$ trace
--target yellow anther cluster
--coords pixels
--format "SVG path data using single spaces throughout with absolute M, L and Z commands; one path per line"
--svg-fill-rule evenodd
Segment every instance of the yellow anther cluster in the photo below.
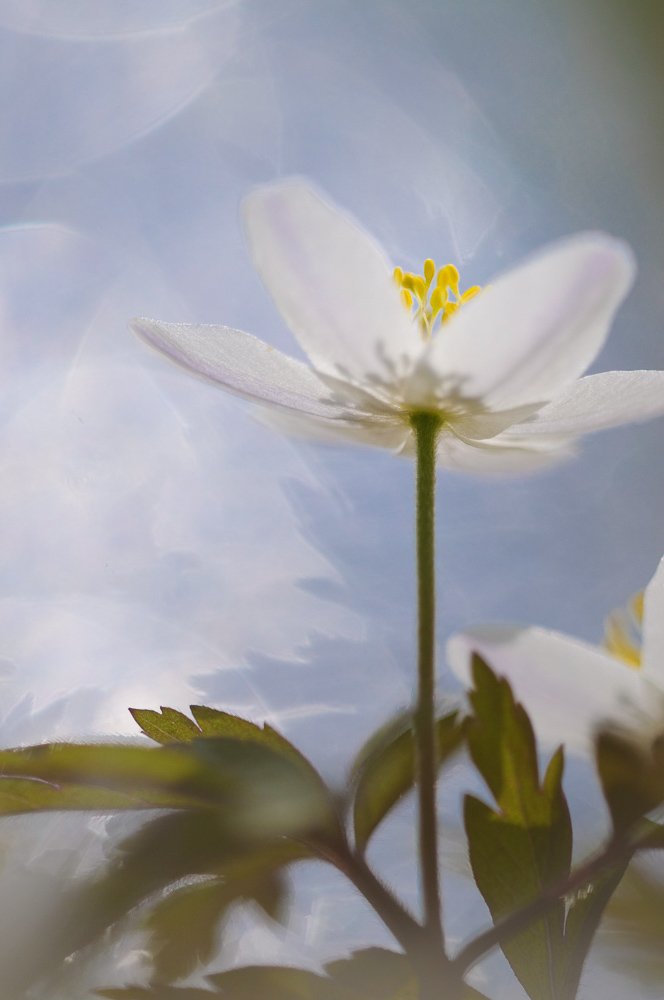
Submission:
M 430 338 L 438 316 L 443 325 L 458 310 L 460 306 L 475 297 L 481 290 L 479 286 L 474 286 L 462 293 L 459 288 L 459 273 L 454 265 L 449 264 L 439 269 L 436 275 L 436 266 L 433 260 L 427 259 L 424 264 L 423 276 L 403 271 L 398 266 L 394 271 L 394 281 L 401 290 L 401 297 L 405 307 L 410 311 L 414 310 L 413 316 L 419 323 L 424 337 Z M 455 297 L 450 299 L 450 293 Z
M 602 644 L 609 653 L 633 668 L 639 669 L 641 665 L 641 646 L 640 637 L 643 615 L 644 591 L 639 591 L 631 599 L 626 609 L 619 609 L 612 612 L 605 621 L 605 630 Z

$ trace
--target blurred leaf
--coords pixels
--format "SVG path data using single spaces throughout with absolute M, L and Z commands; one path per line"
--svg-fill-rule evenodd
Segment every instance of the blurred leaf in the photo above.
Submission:
M 163 745 L 174 742 L 187 742 L 194 738 L 202 735 L 201 729 L 189 718 L 176 710 L 162 706 L 160 712 L 140 709 L 129 709 L 129 711 L 146 736 Z
M 321 833 L 336 838 L 339 834 L 339 819 L 329 791 L 315 770 L 297 754 L 296 758 L 274 749 L 273 744 L 218 736 L 196 739 L 191 745 L 193 753 L 206 765 L 233 776 L 238 790 L 234 807 L 237 813 L 237 824 L 244 823 L 248 832 L 255 830 L 267 834 L 281 833 L 291 835 L 306 833 Z
M 415 781 L 415 762 L 411 713 L 407 712 L 371 738 L 358 755 L 351 769 L 351 783 L 355 785 L 354 804 L 354 825 L 356 845 L 360 851 L 364 851 L 373 832 L 388 813 L 413 786 Z M 464 734 L 464 725 L 460 723 L 458 711 L 452 711 L 437 720 L 437 730 L 439 765 L 445 763 L 461 745 Z
M 110 1000 L 209 1000 L 217 994 L 208 990 L 184 987 L 157 986 L 153 987 L 129 986 L 130 987 L 104 989 L 95 991 L 95 995 Z M 263 998 L 255 998 L 255 1000 L 263 1000 Z
M 377 947 L 371 947 L 353 953 L 349 958 L 334 961 L 325 965 L 325 972 L 336 982 L 360 995 L 367 1000 L 389 1000 L 397 996 L 417 996 L 417 982 L 412 966 L 405 955 Z
M 219 922 L 231 905 L 239 901 L 255 900 L 271 918 L 277 919 L 283 915 L 287 898 L 287 887 L 280 869 L 303 854 L 294 844 L 292 851 L 265 851 L 224 865 L 224 877 L 186 886 L 170 893 L 154 907 L 144 923 L 151 936 L 147 946 L 153 957 L 155 980 L 169 982 L 188 976 L 199 966 L 213 959 L 216 946 L 216 933 Z
M 134 909 L 171 885 L 194 876 L 222 876 L 227 884 L 242 883 L 235 896 L 249 891 L 249 885 L 253 880 L 255 896 L 261 894 L 260 881 L 294 861 L 310 856 L 305 847 L 282 838 L 252 839 L 233 830 L 221 812 L 209 810 L 190 810 L 162 815 L 147 823 L 120 844 L 110 864 L 102 875 L 75 888 L 63 903 L 61 917 L 48 942 L 49 955 L 64 957 L 91 943 L 110 927 L 130 914 Z M 265 903 L 274 903 L 274 887 L 263 888 Z
M 653 741 L 649 749 L 626 736 L 612 731 L 599 732 L 596 741 L 596 761 L 602 787 L 616 832 L 623 832 L 664 800 L 664 741 L 661 737 Z
M 608 905 L 598 938 L 600 959 L 609 967 L 649 988 L 654 996 L 659 996 L 664 978 L 664 885 L 660 879 L 648 876 L 646 868 L 638 865 L 631 865 Z
M 219 988 L 225 1000 L 281 1000 L 362 1000 L 359 995 L 330 980 L 307 970 L 287 967 L 257 966 L 248 966 L 209 976 L 207 980 Z
M 478 886 L 495 922 L 536 899 L 541 892 L 565 878 L 570 871 L 572 843 L 571 820 L 562 788 L 563 758 L 561 749 L 553 755 L 541 785 L 534 733 L 524 708 L 515 702 L 508 682 L 496 677 L 480 656 L 473 657 L 474 691 L 469 695 L 474 714 L 468 726 L 468 740 L 472 760 L 494 795 L 499 812 L 472 796 L 465 796 L 465 819 L 472 869 Z M 502 946 L 515 974 L 532 1000 L 566 1000 L 577 991 L 564 993 L 567 964 L 567 944 L 565 938 L 565 904 L 562 899 L 542 918 Z
M 201 737 L 186 744 L 179 743 L 155 748 L 104 744 L 48 744 L 24 749 L 0 751 L 0 775 L 39 779 L 53 786 L 88 786 L 123 793 L 130 798 L 115 798 L 115 808 L 160 807 L 209 807 L 226 809 L 227 822 L 248 834 L 291 833 L 318 830 L 332 836 L 339 831 L 336 811 L 326 787 L 313 768 L 273 748 L 272 744 L 219 737 Z M 53 808 L 54 794 L 44 788 L 42 808 Z M 34 786 L 32 810 L 38 807 L 33 803 L 38 793 Z
M 139 795 L 82 785 L 68 784 L 61 786 L 55 785 L 38 778 L 16 778 L 0 777 L 0 815 L 8 815 L 47 810 L 51 811 L 88 810 L 99 812 L 122 810 L 134 810 L 173 807 L 175 799 L 170 794 L 145 790 Z
M 627 858 L 568 902 L 568 910 L 565 925 L 565 936 L 567 959 L 561 994 L 563 998 L 576 997 L 584 962 L 606 908 L 623 876 L 628 863 Z
M 234 715 L 204 706 L 192 705 L 191 711 L 204 736 L 222 736 L 241 741 L 246 741 L 268 747 L 281 754 L 302 769 L 304 773 L 315 779 L 321 786 L 325 787 L 321 777 L 308 759 L 286 738 L 266 723 L 261 726 Z
M 158 748 L 105 744 L 62 744 L 47 744 L 21 749 L 0 751 L 0 774 L 36 778 L 58 785 L 86 785 L 118 791 L 140 798 L 152 793 L 160 793 L 156 805 L 180 808 L 184 806 L 217 804 L 225 799 L 231 790 L 230 777 L 206 764 L 198 757 L 179 746 Z

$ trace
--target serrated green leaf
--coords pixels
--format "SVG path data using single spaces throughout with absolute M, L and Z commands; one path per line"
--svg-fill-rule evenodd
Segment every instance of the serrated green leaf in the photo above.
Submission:
M 160 712 L 142 709 L 129 709 L 130 713 L 142 730 L 144 734 L 158 743 L 164 745 L 174 742 L 187 742 L 202 735 L 201 729 L 188 717 L 176 710 L 162 706 Z
M 380 823 L 403 796 L 413 787 L 415 780 L 415 757 L 411 713 L 400 716 L 391 726 L 385 728 L 370 739 L 360 752 L 351 770 L 351 782 L 355 785 L 353 815 L 356 846 L 363 852 L 372 834 Z M 437 720 L 437 732 L 439 765 L 444 765 L 461 745 L 465 728 L 459 721 L 459 713 L 453 710 Z
M 471 758 L 489 787 L 498 805 L 498 812 L 471 795 L 465 798 L 465 822 L 474 877 L 495 922 L 536 899 L 544 891 L 570 874 L 572 833 L 568 808 L 562 788 L 563 760 L 562 749 L 553 756 L 541 785 L 534 733 L 524 708 L 515 702 L 507 680 L 497 678 L 483 660 L 475 655 L 473 665 L 474 689 L 470 696 L 474 714 L 467 731 Z M 563 992 L 568 960 L 565 932 L 565 904 L 562 900 L 526 930 L 503 944 L 503 951 L 531 1000 L 570 1000 L 575 995 Z
M 655 739 L 648 749 L 627 736 L 611 731 L 602 731 L 596 737 L 596 761 L 603 792 L 609 808 L 615 831 L 623 833 L 664 800 L 664 742 L 660 739 Z
M 285 756 L 305 772 L 313 777 L 322 785 L 322 779 L 309 760 L 286 738 L 266 723 L 261 726 L 238 716 L 204 706 L 192 705 L 190 709 L 204 736 L 217 736 L 230 738 L 244 742 L 257 743 Z

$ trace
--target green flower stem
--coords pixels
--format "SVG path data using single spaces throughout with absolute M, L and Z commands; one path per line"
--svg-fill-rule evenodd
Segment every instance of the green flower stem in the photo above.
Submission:
M 436 414 L 422 412 L 413 414 L 411 420 L 416 442 L 416 529 L 418 604 L 418 685 L 414 721 L 419 817 L 419 856 L 425 927 L 430 948 L 444 954 L 444 945 L 439 878 L 437 817 L 436 800 L 437 760 L 435 721 L 435 510 L 436 442 L 442 419 Z

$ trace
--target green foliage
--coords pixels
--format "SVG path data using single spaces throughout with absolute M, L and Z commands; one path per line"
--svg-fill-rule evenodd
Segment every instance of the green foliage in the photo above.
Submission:
M 153 979 L 168 982 L 185 977 L 214 956 L 218 924 L 235 902 L 254 900 L 271 919 L 280 920 L 285 914 L 288 891 L 283 872 L 288 864 L 309 856 L 307 850 L 286 840 L 247 854 L 227 855 L 217 867 L 221 876 L 175 889 L 156 904 L 144 922 L 149 934 L 148 949 L 152 954 L 154 966 Z
M 13 778 L 0 776 L 0 815 L 13 815 L 38 811 L 61 811 L 86 810 L 99 812 L 150 809 L 174 805 L 174 797 L 170 794 L 144 790 L 140 794 L 74 784 L 57 785 L 38 778 Z
M 609 807 L 615 831 L 619 834 L 623 833 L 664 800 L 664 739 L 660 736 L 647 747 L 639 744 L 628 736 L 611 731 L 603 731 L 598 734 L 596 741 L 596 755 L 597 767 L 606 801 Z
M 290 834 L 317 831 L 333 837 L 338 834 L 338 821 L 332 799 L 318 774 L 290 744 L 273 731 L 252 727 L 258 735 L 254 740 L 221 736 L 200 736 L 187 743 L 178 742 L 156 748 L 125 745 L 48 744 L 19 750 L 0 751 L 0 811 L 11 813 L 48 809 L 214 808 L 224 810 L 228 823 L 249 836 L 255 831 Z
M 509 684 L 496 676 L 478 655 L 473 660 L 474 690 L 470 696 L 474 715 L 468 727 L 468 742 L 472 760 L 489 787 L 498 807 L 497 811 L 472 795 L 465 798 L 465 819 L 472 869 L 478 886 L 496 922 L 529 903 L 567 878 L 571 866 L 572 832 L 568 808 L 562 788 L 563 762 L 562 749 L 554 753 L 541 783 L 534 732 L 524 708 L 515 702 Z M 502 946 L 514 972 L 532 1000 L 574 1000 L 583 964 L 602 911 L 621 874 L 614 868 L 585 892 L 566 902 L 563 898 L 552 904 L 547 913 Z
M 415 757 L 411 713 L 404 713 L 391 723 L 374 734 L 361 750 L 351 768 L 351 785 L 354 789 L 353 814 L 355 841 L 358 849 L 364 853 L 371 836 L 380 823 L 403 796 L 413 787 L 415 780 Z M 463 743 L 464 725 L 459 720 L 459 711 L 451 711 L 438 719 L 436 726 L 439 765 L 446 763 Z
M 129 709 L 130 713 L 141 728 L 144 734 L 156 742 L 163 745 L 175 742 L 187 742 L 202 735 L 201 729 L 188 717 L 176 710 L 162 706 L 160 712 L 141 709 Z
M 633 864 L 627 871 L 617 890 L 608 904 L 598 940 L 600 958 L 608 966 L 646 986 L 653 997 L 660 995 L 664 974 L 664 882 L 637 864 Z
M 208 976 L 206 981 L 215 988 L 213 993 L 170 987 L 132 987 L 99 991 L 98 995 L 113 1000 L 200 1000 L 219 995 L 228 1000 L 417 1000 L 419 993 L 415 975 L 405 955 L 380 948 L 368 948 L 354 953 L 348 958 L 332 962 L 325 966 L 325 976 L 298 968 L 275 966 L 250 966 Z M 482 994 L 468 987 L 464 1000 L 488 1000 Z

